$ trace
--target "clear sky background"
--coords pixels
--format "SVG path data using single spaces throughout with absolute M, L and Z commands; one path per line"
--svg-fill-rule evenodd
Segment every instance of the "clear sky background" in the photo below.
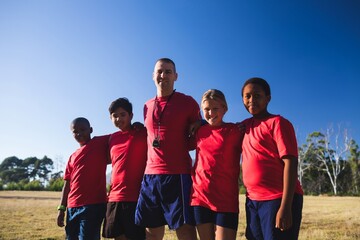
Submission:
M 93 135 L 102 135 L 116 131 L 109 118 L 108 105 L 118 97 L 128 97 L 133 104 L 135 121 L 143 122 L 142 108 L 146 100 L 155 96 L 156 89 L 152 79 L 152 72 L 156 60 L 161 57 L 170 57 L 176 62 L 179 76 L 175 86 L 178 91 L 191 95 L 199 102 L 203 93 L 210 88 L 217 88 L 225 93 L 229 106 L 225 121 L 238 122 L 250 116 L 243 107 L 241 96 L 241 87 L 248 78 L 258 76 L 268 80 L 272 89 L 272 100 L 269 106 L 269 112 L 283 115 L 293 123 L 300 144 L 314 131 L 324 131 L 332 126 L 336 129 L 339 123 L 359 144 L 360 140 L 360 2 L 356 0 L 332 1 L 266 1 L 222 1 L 122 0 L 84 1 L 21 1 L 1 0 L 0 6 L 0 161 L 13 155 L 21 159 L 34 156 L 40 158 L 45 155 L 55 160 L 55 167 L 62 167 L 70 155 L 78 146 L 69 129 L 70 122 L 79 115 L 89 119 L 94 129 Z

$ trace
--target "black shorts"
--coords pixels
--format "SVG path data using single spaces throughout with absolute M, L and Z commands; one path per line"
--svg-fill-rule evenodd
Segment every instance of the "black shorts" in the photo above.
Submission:
M 135 214 L 136 202 L 108 202 L 107 207 L 106 216 L 104 222 L 102 236 L 106 238 L 115 238 L 124 235 L 128 238 L 134 240 L 145 240 L 145 228 L 135 225 Z
M 196 224 L 197 225 L 203 224 L 206 223 L 212 223 L 219 226 L 237 231 L 238 225 L 238 219 L 239 213 L 229 212 L 216 212 L 204 207 L 200 206 L 195 206 L 193 207 L 194 211 L 194 216 Z

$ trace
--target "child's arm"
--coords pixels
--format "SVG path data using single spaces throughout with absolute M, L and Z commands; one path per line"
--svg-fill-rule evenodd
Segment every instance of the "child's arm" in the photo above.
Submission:
M 289 229 L 292 225 L 292 207 L 293 195 L 294 195 L 297 176 L 297 158 L 290 156 L 286 156 L 282 158 L 284 163 L 283 186 L 283 194 L 281 204 L 276 216 L 276 220 L 275 227 L 280 229 L 282 231 Z
M 191 124 L 190 125 L 188 131 L 188 138 L 189 142 L 188 145 L 189 151 L 196 149 L 196 134 L 198 129 L 202 126 L 208 123 L 205 120 L 201 119 L 196 121 Z
M 66 181 L 65 179 L 64 184 L 62 191 L 62 195 L 59 207 L 58 206 L 58 211 L 57 224 L 60 228 L 61 227 L 65 226 L 64 221 L 65 211 L 67 206 L 67 202 L 68 196 L 70 189 L 70 183 L 67 179 Z
M 134 122 L 131 126 L 132 128 L 138 131 L 139 131 L 145 127 L 143 123 L 139 122 Z
M 190 125 L 188 132 L 189 137 L 194 136 L 199 128 L 203 125 L 207 124 L 207 122 L 205 120 L 201 119 L 202 120 L 198 120 L 194 122 L 191 124 Z

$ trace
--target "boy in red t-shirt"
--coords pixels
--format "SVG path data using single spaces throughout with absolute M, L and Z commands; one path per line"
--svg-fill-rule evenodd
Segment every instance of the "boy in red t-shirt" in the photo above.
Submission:
M 135 130 L 131 125 L 131 121 L 133 117 L 132 105 L 127 98 L 119 98 L 111 103 L 109 110 L 111 121 L 120 130 L 110 135 L 109 146 L 110 157 L 112 165 L 111 188 L 108 197 L 107 210 L 102 233 L 103 237 L 119 239 L 124 239 L 141 240 L 145 239 L 145 228 L 135 225 L 135 210 L 139 194 L 142 179 L 146 165 L 147 153 L 147 139 L 146 128 L 140 128 Z
M 246 216 L 247 222 L 246 235 L 247 239 L 254 239 L 258 240 L 263 239 L 269 240 L 276 239 L 297 239 L 298 237 L 302 216 L 303 192 L 297 177 L 297 160 L 298 154 L 296 137 L 292 124 L 286 119 L 279 115 L 270 114 L 267 109 L 268 104 L 271 100 L 270 87 L 268 83 L 263 79 L 259 78 L 251 78 L 244 83 L 242 90 L 243 103 L 246 109 L 253 117 L 247 119 L 242 122 L 245 127 L 245 133 L 242 148 L 242 159 L 243 181 L 246 188 Z
M 57 219 L 57 225 L 62 228 L 64 224 L 65 209 L 66 211 L 66 231 L 67 239 L 100 239 L 100 232 L 101 224 L 105 215 L 107 198 L 106 193 L 106 169 L 108 160 L 107 158 L 109 135 L 91 138 L 91 134 L 93 130 L 88 120 L 81 117 L 73 120 L 70 127 L 74 137 L 81 146 L 70 157 L 67 163 L 64 176 L 64 186 L 62 192 L 61 202 L 58 208 L 59 211 Z

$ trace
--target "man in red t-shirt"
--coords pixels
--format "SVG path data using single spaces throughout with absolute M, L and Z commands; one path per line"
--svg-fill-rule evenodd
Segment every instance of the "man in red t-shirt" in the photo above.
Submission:
M 174 91 L 174 84 L 177 79 L 177 75 L 174 62 L 170 59 L 166 58 L 162 58 L 157 61 L 154 68 L 153 77 L 157 90 L 156 97 L 149 100 L 145 103 L 144 110 L 144 120 L 147 131 L 147 143 L 148 147 L 147 164 L 138 202 L 135 219 L 136 223 L 145 227 L 147 239 L 162 239 L 164 235 L 164 225 L 168 225 L 170 229 L 175 229 L 179 239 L 184 239 L 189 240 L 196 239 L 196 233 L 193 220 L 190 209 L 189 202 L 191 182 L 191 165 L 192 161 L 189 152 L 189 132 L 190 124 L 200 120 L 200 110 L 196 101 L 192 97 Z

